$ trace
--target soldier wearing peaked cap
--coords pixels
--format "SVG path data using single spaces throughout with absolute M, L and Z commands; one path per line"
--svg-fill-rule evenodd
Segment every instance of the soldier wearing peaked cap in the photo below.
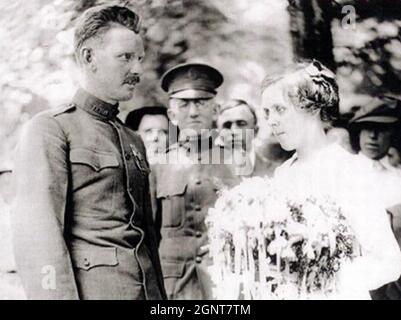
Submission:
M 350 122 L 351 135 L 355 149 L 359 151 L 358 157 L 363 161 L 370 163 L 373 170 L 377 176 L 376 180 L 380 187 L 381 192 L 377 195 L 379 200 L 384 204 L 387 209 L 394 233 L 399 243 L 401 243 L 401 213 L 400 209 L 401 201 L 401 169 L 391 164 L 388 153 L 393 141 L 401 116 L 401 101 L 396 98 L 387 96 L 372 98 L 365 106 L 360 108 Z M 380 300 L 394 299 L 399 300 L 401 297 L 401 278 L 397 281 L 391 283 L 371 292 L 372 298 Z
M 194 99 L 213 99 L 217 93 L 216 89 L 222 85 L 224 79 L 221 73 L 216 69 L 206 64 L 194 63 L 187 63 L 185 64 L 181 64 L 168 70 L 162 77 L 161 84 L 162 89 L 168 93 L 170 99 L 173 98 L 189 100 Z
M 212 67 L 204 64 L 182 64 L 167 71 L 162 78 L 161 85 L 169 97 L 169 103 L 168 114 L 170 119 L 180 130 L 178 143 L 171 146 L 166 153 L 166 164 L 158 163 L 153 169 L 155 176 L 155 196 L 157 200 L 157 216 L 161 232 L 161 239 L 159 248 L 166 291 L 170 299 L 211 299 L 211 283 L 207 269 L 210 260 L 208 256 L 207 241 L 207 232 L 204 220 L 209 208 L 213 206 L 217 198 L 217 191 L 224 186 L 230 186 L 237 183 L 238 179 L 233 172 L 233 167 L 221 161 L 214 163 L 213 159 L 222 159 L 223 150 L 214 143 L 213 125 L 217 115 L 217 106 L 214 99 L 217 93 L 216 89 L 223 83 L 223 77 L 219 71 Z

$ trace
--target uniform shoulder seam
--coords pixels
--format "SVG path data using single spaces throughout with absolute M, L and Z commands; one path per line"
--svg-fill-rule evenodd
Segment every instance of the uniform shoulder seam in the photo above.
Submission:
M 56 117 L 60 115 L 76 108 L 76 104 L 72 103 L 67 103 L 69 104 L 64 104 L 56 108 L 51 112 L 53 117 Z

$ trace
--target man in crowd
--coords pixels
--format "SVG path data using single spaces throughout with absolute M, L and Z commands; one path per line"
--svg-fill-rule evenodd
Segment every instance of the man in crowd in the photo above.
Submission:
M 142 72 L 141 61 L 144 55 L 144 47 L 139 32 L 139 16 L 126 7 L 112 6 L 98 6 L 87 10 L 80 18 L 76 26 L 74 42 L 76 59 L 81 73 L 80 88 L 69 104 L 38 114 L 26 126 L 20 140 L 15 166 L 16 184 L 16 206 L 12 215 L 17 268 L 29 299 L 161 299 L 165 297 L 154 229 L 151 222 L 151 211 L 148 182 L 148 167 L 143 144 L 139 136 L 129 129 L 117 118 L 118 102 L 131 99 Z
M 376 179 L 380 192 L 377 199 L 381 201 L 388 211 L 392 226 L 394 232 L 398 242 L 401 244 L 401 170 L 392 164 L 388 154 L 394 140 L 399 124 L 401 108 L 401 102 L 396 99 L 388 97 L 376 97 L 358 111 L 350 121 L 351 140 L 355 150 L 360 152 L 358 154 L 362 161 L 369 161 L 376 175 Z M 372 298 L 379 300 L 393 299 L 397 300 L 401 299 L 401 278 L 397 281 L 386 285 L 376 290 L 371 292 Z
M 399 120 L 400 114 L 399 106 L 397 100 L 384 97 L 375 97 L 365 106 L 360 108 L 355 115 L 350 121 L 350 126 L 352 131 L 357 139 L 353 144 L 361 154 L 377 162 L 378 167 L 382 166 L 387 169 L 392 169 L 388 160 L 388 151 L 392 144 Z
M 351 142 L 353 147 L 358 153 L 358 157 L 363 161 L 367 161 L 378 176 L 378 180 L 382 184 L 383 196 L 383 201 L 387 207 L 401 202 L 401 170 L 393 165 L 388 154 L 389 150 L 392 146 L 395 139 L 401 113 L 401 103 L 396 99 L 388 97 L 374 97 L 365 106 L 360 109 L 350 121 Z
M 217 125 L 220 132 L 220 141 L 225 147 L 233 150 L 233 160 L 237 167 L 236 171 L 238 175 L 250 177 L 255 176 L 272 176 L 276 167 L 280 164 L 280 162 L 271 160 L 261 156 L 259 152 L 255 152 L 254 139 L 258 131 L 258 123 L 255 109 L 250 104 L 243 100 L 239 99 L 232 99 L 221 105 L 218 116 Z
M 209 262 L 207 245 L 207 232 L 204 220 L 209 208 L 214 205 L 217 198 L 217 191 L 224 186 L 230 186 L 236 183 L 237 179 L 233 174 L 233 168 L 228 164 L 224 164 L 223 150 L 215 144 L 216 135 L 213 126 L 217 116 L 217 105 L 215 101 L 216 90 L 223 82 L 223 77 L 219 71 L 209 65 L 201 64 L 182 64 L 167 71 L 162 78 L 161 86 L 167 93 L 169 97 L 169 103 L 168 114 L 170 119 L 180 130 L 178 143 L 172 145 L 154 168 L 155 180 L 155 191 L 157 199 L 157 218 L 161 227 L 161 240 L 159 249 L 166 290 L 170 299 L 211 299 L 211 284 L 207 268 Z

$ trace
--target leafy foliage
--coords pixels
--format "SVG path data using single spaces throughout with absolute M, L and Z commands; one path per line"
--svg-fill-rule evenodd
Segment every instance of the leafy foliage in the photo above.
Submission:
M 334 52 L 340 84 L 345 100 L 349 99 L 349 104 L 344 107 L 348 109 L 352 103 L 361 103 L 360 98 L 352 99 L 356 95 L 376 95 L 382 93 L 391 93 L 397 95 L 401 95 L 401 1 L 378 1 L 374 0 L 366 1 L 336 1 L 336 18 L 333 22 L 332 27 L 334 38 Z M 354 7 L 356 15 L 355 24 L 350 27 L 344 24 L 344 14 L 341 9 L 348 4 Z

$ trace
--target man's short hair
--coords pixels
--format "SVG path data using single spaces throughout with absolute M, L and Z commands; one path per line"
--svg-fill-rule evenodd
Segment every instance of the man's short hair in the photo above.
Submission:
M 258 121 L 255 109 L 252 105 L 248 103 L 244 100 L 240 99 L 231 99 L 221 105 L 219 109 L 219 115 L 221 115 L 226 110 L 241 106 L 243 105 L 246 106 L 253 116 L 254 120 L 254 124 L 257 125 L 257 121 Z
M 75 26 L 74 41 L 74 49 L 76 58 L 78 59 L 79 51 L 83 45 L 88 39 L 99 36 L 103 34 L 110 29 L 113 23 L 119 24 L 129 29 L 138 34 L 140 29 L 140 16 L 126 7 L 101 5 L 102 6 L 97 6 L 87 9 L 79 18 Z

